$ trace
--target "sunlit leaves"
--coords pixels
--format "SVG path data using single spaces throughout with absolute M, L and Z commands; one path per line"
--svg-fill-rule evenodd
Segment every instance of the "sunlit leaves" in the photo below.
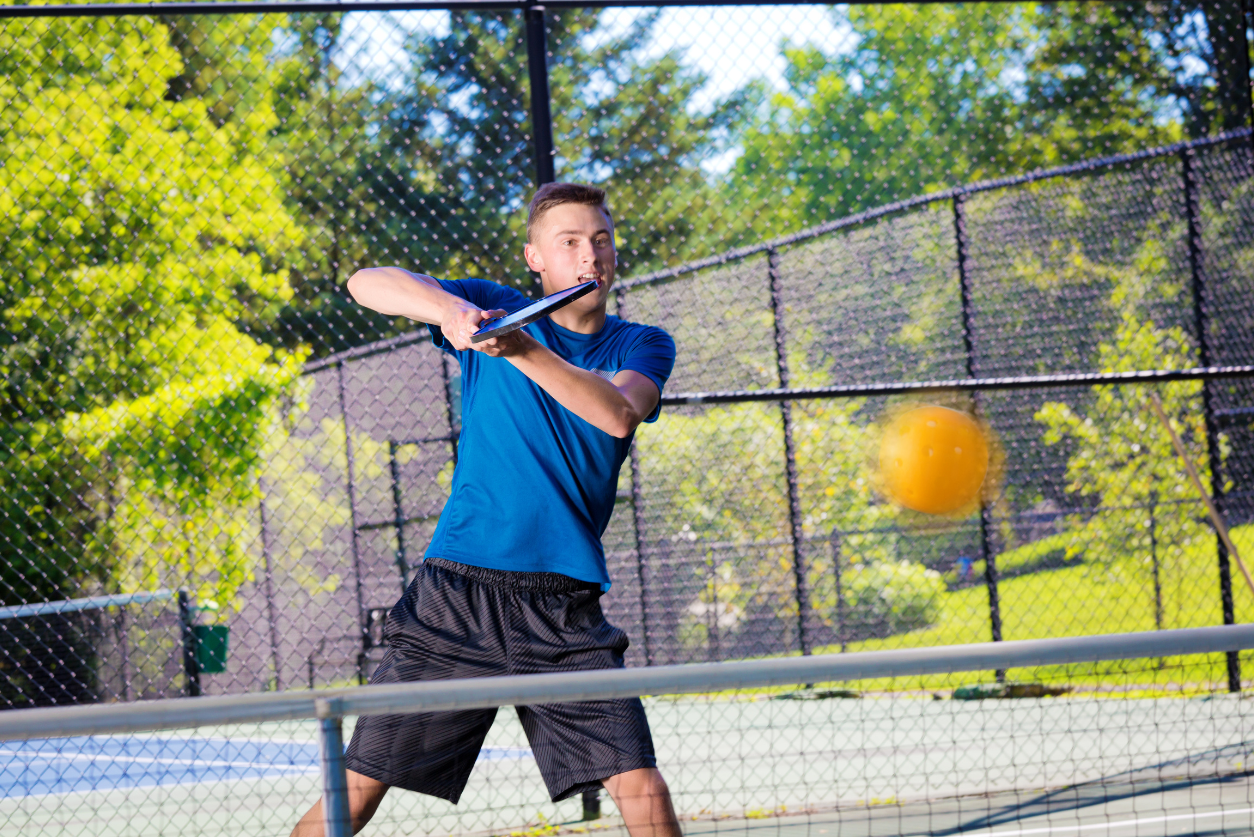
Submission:
M 166 27 L 151 18 L 12 20 L 4 27 L 4 121 L 0 136 L 0 319 L 4 422 L 0 463 L 21 490 L 6 492 L 4 514 L 4 599 L 62 598 L 86 589 L 127 590 L 186 585 L 228 602 L 250 575 L 256 469 L 276 405 L 299 371 L 299 356 L 278 354 L 249 337 L 246 330 L 273 317 L 291 295 L 280 257 L 304 235 L 282 205 L 280 184 L 265 136 L 276 119 L 268 98 L 234 99 L 225 94 L 198 98 L 185 86 L 171 96 L 172 84 L 186 68 Z

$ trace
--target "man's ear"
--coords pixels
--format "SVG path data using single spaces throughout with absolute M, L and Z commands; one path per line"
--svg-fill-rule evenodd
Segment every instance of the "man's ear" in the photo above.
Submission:
M 544 262 L 538 250 L 531 243 L 527 243 L 524 247 L 524 258 L 529 268 L 535 272 L 540 273 L 544 271 Z

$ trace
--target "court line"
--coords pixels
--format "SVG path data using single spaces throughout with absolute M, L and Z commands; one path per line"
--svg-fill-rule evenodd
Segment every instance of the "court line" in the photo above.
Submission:
M 1024 829 L 1012 831 L 991 831 L 985 833 L 990 837 L 1026 837 L 1026 835 L 1049 834 L 1068 832 L 1080 832 L 1099 829 L 1110 829 L 1120 827 L 1185 820 L 1192 820 L 1233 815 L 1254 813 L 1254 807 L 1236 810 L 1224 810 L 1200 814 L 1196 813 L 1136 819 L 1109 823 L 1097 823 L 1085 825 L 1048 827 L 1033 829 Z M 981 833 L 979 832 L 957 832 L 962 834 Z
M 47 754 L 35 752 L 26 752 L 0 749 L 0 756 L 10 756 L 23 758 L 27 761 L 105 761 L 116 763 L 183 765 L 209 767 L 232 767 L 244 769 L 272 769 L 305 772 L 318 772 L 320 768 L 316 765 L 302 765 L 256 762 L 243 762 L 214 760 L 184 759 L 76 753 L 68 754 Z
M 8 756 L 23 760 L 27 763 L 34 761 L 105 761 L 115 763 L 178 765 L 210 767 L 230 767 L 243 769 L 284 770 L 311 773 L 320 771 L 318 764 L 302 765 L 265 762 L 248 762 L 217 760 L 187 759 L 80 753 L 49 753 L 0 749 L 0 756 Z M 532 756 L 532 750 L 525 748 L 500 748 L 484 747 L 480 754 L 482 760 L 489 761 L 520 759 Z

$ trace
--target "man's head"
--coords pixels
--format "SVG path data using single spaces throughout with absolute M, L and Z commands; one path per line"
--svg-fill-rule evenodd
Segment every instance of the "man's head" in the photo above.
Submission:
M 524 252 L 529 267 L 541 275 L 546 295 L 595 278 L 600 282 L 600 289 L 573 304 L 588 309 L 604 305 L 614 278 L 616 259 L 612 216 L 605 202 L 605 190 L 590 185 L 569 183 L 551 183 L 541 187 L 530 202 L 527 226 L 528 239 Z
M 606 193 L 604 189 L 591 185 L 575 183 L 549 183 L 541 186 L 534 195 L 529 205 L 527 225 L 527 243 L 535 243 L 536 230 L 543 222 L 549 211 L 559 206 L 573 204 L 595 207 L 603 214 L 612 232 L 613 222 L 611 213 L 606 203 Z

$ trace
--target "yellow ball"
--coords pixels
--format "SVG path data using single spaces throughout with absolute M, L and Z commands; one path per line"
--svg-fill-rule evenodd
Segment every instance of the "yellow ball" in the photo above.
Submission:
M 886 428 L 881 442 L 879 464 L 884 488 L 893 500 L 908 508 L 930 514 L 948 514 L 971 506 L 979 497 L 989 467 L 989 446 L 982 427 L 968 414 L 939 406 L 927 405 L 910 409 L 895 417 Z

